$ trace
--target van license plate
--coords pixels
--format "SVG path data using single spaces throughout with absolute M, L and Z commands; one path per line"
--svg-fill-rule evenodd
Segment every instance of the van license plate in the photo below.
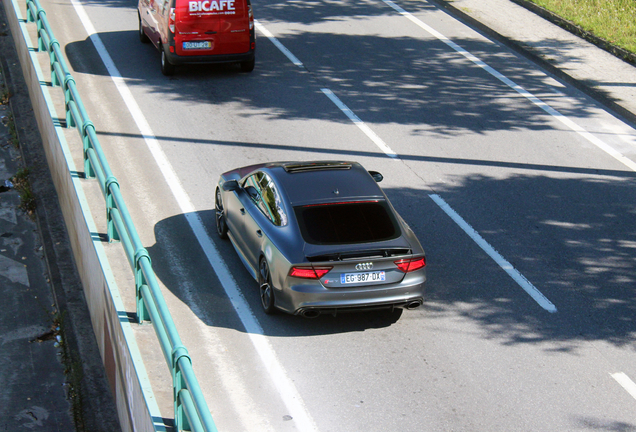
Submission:
M 385 281 L 385 271 L 376 271 L 375 272 L 371 272 L 351 273 L 341 274 L 341 284 L 362 283 L 366 282 L 369 283 L 380 282 Z
M 206 49 L 210 49 L 211 47 L 211 42 L 209 41 L 195 41 L 193 42 L 183 42 L 183 49 L 185 50 Z

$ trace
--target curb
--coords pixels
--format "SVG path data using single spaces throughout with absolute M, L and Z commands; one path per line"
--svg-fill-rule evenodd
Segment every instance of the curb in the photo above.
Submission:
M 531 47 L 526 46 L 521 42 L 503 35 L 499 33 L 450 3 L 453 0 L 429 0 L 456 18 L 484 34 L 489 36 L 504 45 L 538 65 L 546 71 L 594 99 L 615 115 L 631 125 L 636 125 L 636 114 L 619 104 L 601 90 L 595 88 L 586 82 L 573 77 L 554 64 L 542 58 L 536 50 Z M 523 6 L 530 4 L 537 8 L 540 8 L 527 0 L 509 0 Z M 561 17 L 557 17 L 563 21 Z

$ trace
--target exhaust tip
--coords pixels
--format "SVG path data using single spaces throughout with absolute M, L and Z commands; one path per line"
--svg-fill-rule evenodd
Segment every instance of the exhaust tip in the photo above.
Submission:
M 411 301 L 406 304 L 405 309 L 410 310 L 416 309 L 416 308 L 420 307 L 423 303 L 424 302 L 420 299 L 412 301 Z
M 315 309 L 306 309 L 308 310 L 304 310 L 299 314 L 302 316 L 309 319 L 316 318 L 321 314 L 320 311 L 319 311 Z

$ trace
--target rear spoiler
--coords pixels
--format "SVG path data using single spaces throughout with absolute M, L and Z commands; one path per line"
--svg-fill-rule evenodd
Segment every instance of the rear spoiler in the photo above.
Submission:
M 408 255 L 412 255 L 412 250 L 409 248 L 387 248 L 383 249 L 376 249 L 357 251 L 320 254 L 310 255 L 306 257 L 309 262 L 338 261 L 356 260 L 362 258 L 366 259 L 394 257 Z

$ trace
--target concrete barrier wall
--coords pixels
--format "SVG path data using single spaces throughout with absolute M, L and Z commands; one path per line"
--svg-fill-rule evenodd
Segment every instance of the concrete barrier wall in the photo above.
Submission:
M 51 119 L 58 118 L 45 82 L 50 82 L 50 76 L 43 77 L 35 52 L 38 44 L 32 45 L 19 5 L 13 0 L 3 0 L 9 25 L 13 36 L 44 146 L 48 164 L 59 199 L 66 226 L 68 231 L 77 268 L 80 275 L 94 330 L 113 395 L 115 399 L 120 423 L 123 431 L 164 431 L 165 427 L 154 401 L 150 387 L 125 310 L 119 299 L 118 291 L 102 246 L 98 237 L 91 213 L 84 196 L 80 179 L 71 174 L 77 172 L 67 146 L 64 130 Z

